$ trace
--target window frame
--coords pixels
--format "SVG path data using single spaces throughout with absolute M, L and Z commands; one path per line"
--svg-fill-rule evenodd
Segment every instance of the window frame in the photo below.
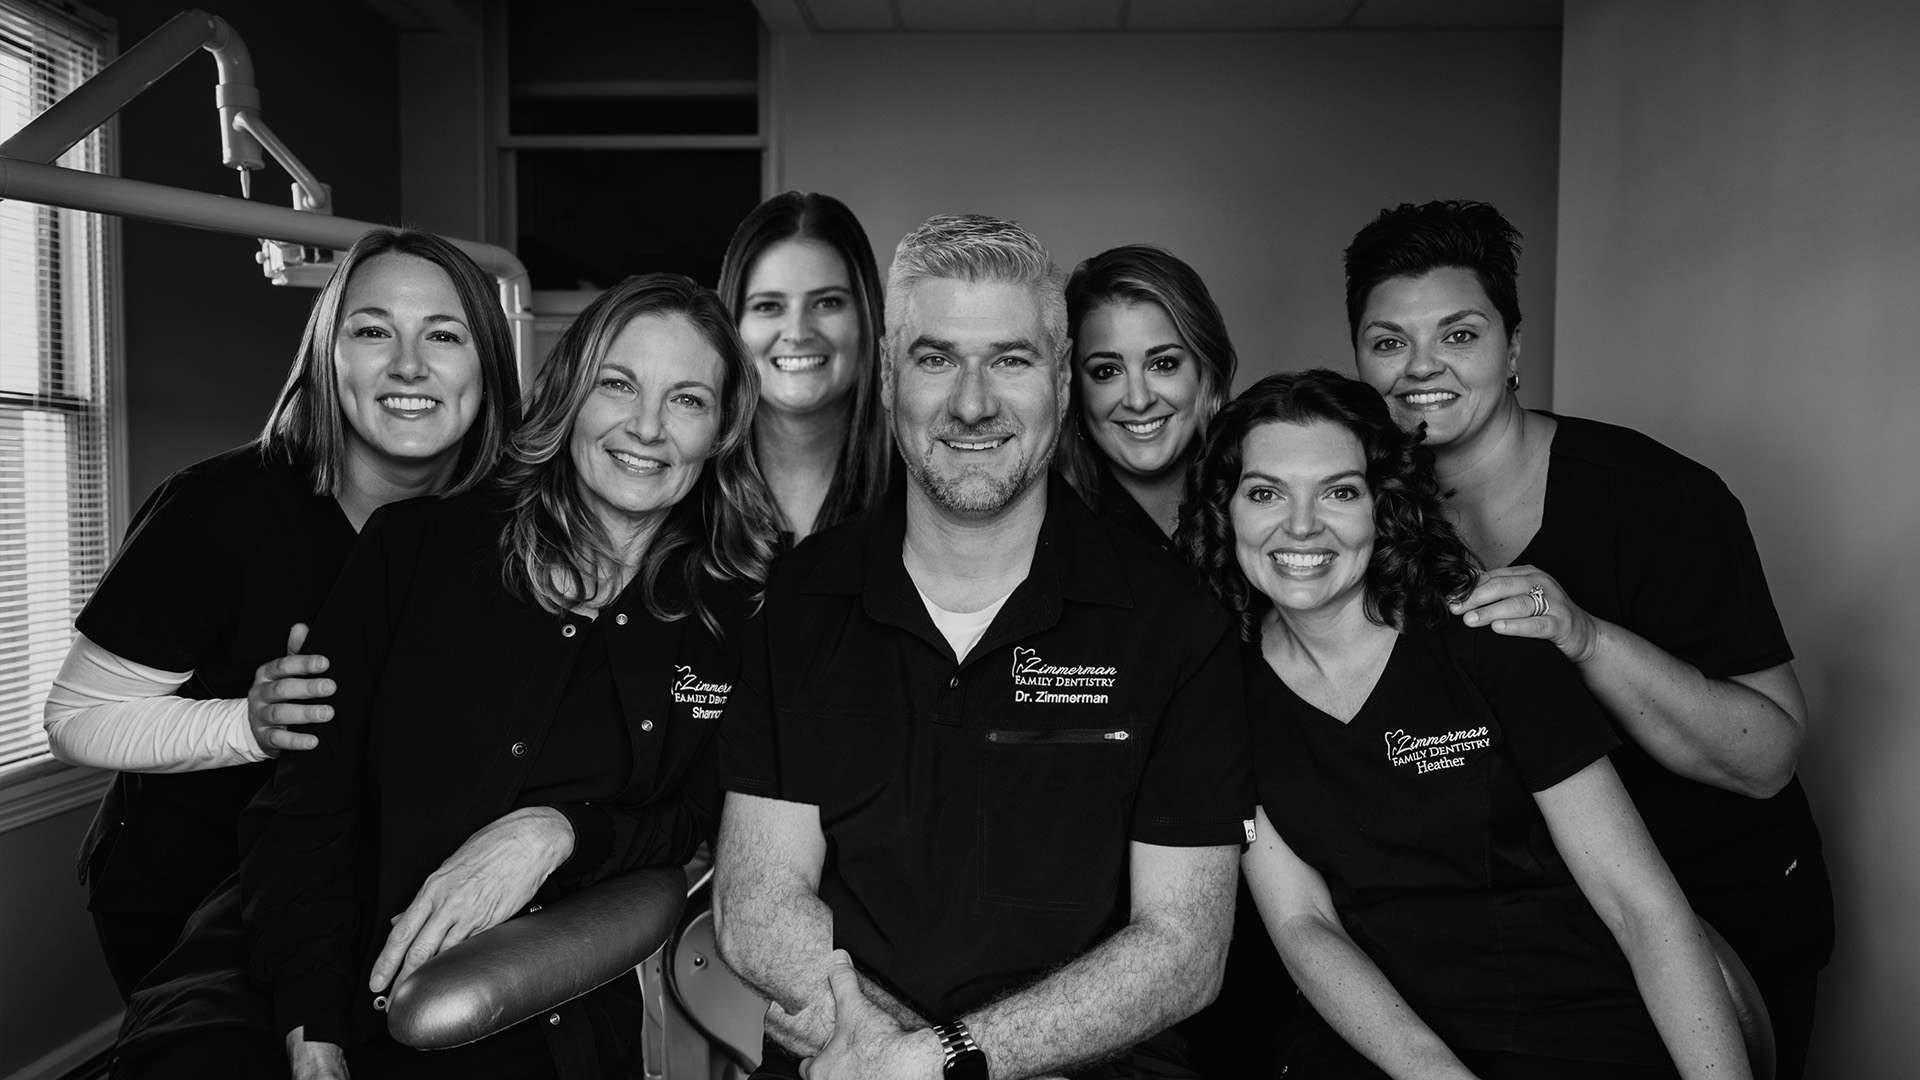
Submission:
M 103 319 L 106 360 L 104 367 L 107 490 L 106 559 L 109 566 L 124 539 L 128 513 L 125 346 L 125 283 L 122 221 L 117 216 L 101 214 L 99 218 L 106 269 Z M 0 834 L 21 828 L 99 801 L 111 782 L 113 772 L 64 763 L 47 756 L 21 763 L 0 772 Z M 121 54 L 117 21 L 79 3 L 24 0 L 24 5 L 45 11 L 49 17 L 80 25 L 101 35 L 103 62 L 110 63 Z M 120 176 L 118 114 L 100 126 L 105 132 L 101 174 Z

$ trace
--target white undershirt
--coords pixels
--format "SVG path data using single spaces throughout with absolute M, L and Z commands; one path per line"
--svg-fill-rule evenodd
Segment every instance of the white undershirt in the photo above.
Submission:
M 916 583 L 916 588 L 932 621 L 949 643 L 958 661 L 964 661 L 970 651 L 984 635 L 999 611 L 1011 594 L 1005 594 L 979 611 L 962 613 L 950 611 L 936 605 Z
M 271 757 L 259 747 L 249 726 L 246 699 L 187 699 L 174 694 L 194 673 L 162 671 L 118 656 L 78 634 L 48 696 L 43 712 L 50 748 L 57 759 L 72 764 L 137 772 L 179 773 L 267 760 Z

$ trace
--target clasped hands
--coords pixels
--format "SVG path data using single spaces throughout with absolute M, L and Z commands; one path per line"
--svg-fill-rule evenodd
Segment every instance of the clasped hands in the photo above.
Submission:
M 799 1062 L 799 1074 L 806 1080 L 938 1080 L 944 1069 L 944 1051 L 930 1029 L 905 1030 L 889 1015 L 866 997 L 848 952 L 837 949 L 832 952 L 828 980 L 833 1006 L 832 1034 L 820 1053 Z

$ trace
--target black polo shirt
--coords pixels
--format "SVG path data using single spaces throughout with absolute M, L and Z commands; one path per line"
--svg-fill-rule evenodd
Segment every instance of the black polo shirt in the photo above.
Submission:
M 1100 520 L 1056 477 L 1030 571 L 963 663 L 936 629 L 902 561 L 904 493 L 869 516 L 805 541 L 778 566 L 722 728 L 722 785 L 735 792 L 817 805 L 828 847 L 819 894 L 834 914 L 835 944 L 925 1016 L 955 1017 L 1079 955 L 1128 920 L 1128 841 L 1174 846 L 1238 845 L 1252 807 L 1238 645 L 1224 611 L 1193 582 L 1186 567 Z

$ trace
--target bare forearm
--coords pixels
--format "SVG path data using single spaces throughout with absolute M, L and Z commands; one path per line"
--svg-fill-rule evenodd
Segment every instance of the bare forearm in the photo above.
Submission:
M 716 928 L 723 958 L 742 979 L 768 1000 L 767 1031 L 785 1050 L 805 1056 L 819 1053 L 831 1035 L 834 1015 L 827 980 L 832 943 L 832 912 L 812 892 L 775 899 L 775 894 L 745 888 L 731 881 L 723 892 L 716 892 Z M 868 998 L 905 1030 L 927 1026 L 927 1021 L 884 989 L 863 978 L 860 985 Z M 722 902 L 722 896 L 750 896 L 745 901 Z
M 1391 1076 L 1398 1078 L 1465 1078 L 1473 1075 L 1414 1011 L 1373 962 L 1344 934 L 1317 917 L 1291 919 L 1274 933 L 1277 949 L 1292 978 L 1327 1023 L 1349 1044 Z
M 963 1018 L 987 1056 L 994 1080 L 1054 1074 L 1108 1058 L 1200 1009 L 1217 994 L 1227 938 L 1225 927 L 1177 928 L 1169 925 L 1136 921 L 1045 979 Z
M 1690 1079 L 1750 1077 L 1743 1039 L 1726 985 L 1697 921 L 1675 888 L 1663 911 L 1632 917 L 1618 936 L 1657 1029 L 1682 1076 Z
M 1804 732 L 1801 722 L 1768 696 L 1732 680 L 1707 678 L 1696 668 L 1622 627 L 1596 619 L 1597 631 L 1591 655 L 1577 663 L 1587 687 L 1638 744 L 1669 770 L 1695 780 L 1751 797 L 1767 797 L 1778 791 L 1793 775 Z
M 717 944 L 728 966 L 770 1003 L 766 1030 L 785 1049 L 804 1055 L 817 1053 L 831 1035 L 832 1011 L 825 975 L 832 946 L 831 912 L 813 893 L 789 890 L 780 895 L 768 891 L 765 886 L 731 879 L 723 860 L 716 886 L 714 907 Z

